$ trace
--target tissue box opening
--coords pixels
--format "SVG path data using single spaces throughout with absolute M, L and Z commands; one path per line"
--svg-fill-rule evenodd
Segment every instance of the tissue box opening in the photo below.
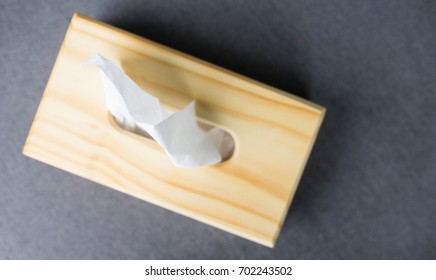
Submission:
M 217 133 L 222 133 L 223 138 L 220 142 L 219 150 L 221 155 L 222 161 L 219 163 L 223 163 L 227 161 L 233 156 L 235 149 L 235 142 L 231 134 L 227 130 L 213 126 L 202 121 L 197 119 L 197 123 L 200 128 L 206 132 L 209 132 L 213 130 L 217 131 Z M 151 135 L 144 130 L 136 126 L 137 127 L 126 126 L 124 120 L 118 119 L 109 112 L 109 118 L 112 124 L 118 126 L 119 128 L 131 133 L 133 133 L 146 138 L 152 141 L 155 141 Z

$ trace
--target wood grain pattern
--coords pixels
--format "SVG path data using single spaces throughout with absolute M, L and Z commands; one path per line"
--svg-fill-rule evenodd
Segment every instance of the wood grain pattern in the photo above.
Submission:
M 25 155 L 147 201 L 270 247 L 274 245 L 292 199 L 325 112 L 324 108 L 292 95 L 262 84 L 87 17 L 75 14 L 69 27 L 23 150 Z M 197 100 L 197 116 L 203 122 L 226 129 L 233 136 L 236 145 L 233 157 L 222 164 L 195 169 L 181 169 L 173 166 L 163 151 L 154 141 L 123 130 L 114 123 L 105 106 L 103 87 L 96 67 L 81 67 L 79 63 L 98 53 L 120 64 L 129 76 L 143 89 L 159 98 L 162 104 L 175 111 L 184 107 L 193 99 Z

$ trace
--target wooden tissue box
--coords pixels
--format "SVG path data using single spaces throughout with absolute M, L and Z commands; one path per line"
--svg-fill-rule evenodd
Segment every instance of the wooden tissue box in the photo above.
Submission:
M 23 150 L 25 155 L 64 170 L 240 236 L 267 246 L 273 247 L 287 213 L 325 112 L 324 108 L 302 99 L 124 31 L 75 13 L 66 34 Z M 234 154 L 229 160 L 217 165 L 193 169 L 176 168 L 159 145 L 152 140 L 121 129 L 114 122 L 105 105 L 103 86 L 97 67 L 81 67 L 81 63 L 95 54 L 100 54 L 121 65 L 125 72 L 143 89 L 159 98 L 164 106 L 175 111 L 180 110 L 195 98 L 197 116 L 200 121 L 225 129 L 231 134 L 235 142 Z

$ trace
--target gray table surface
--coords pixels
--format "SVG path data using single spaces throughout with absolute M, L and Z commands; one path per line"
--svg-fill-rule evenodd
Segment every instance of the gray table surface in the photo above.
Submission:
M 436 1 L 312 1 L 161 1 L 30 1 L 0 0 L 0 258 L 87 259 L 209 258 L 306 259 L 436 259 L 436 254 Z M 275 249 L 267 248 L 25 157 L 20 153 L 72 14 L 76 11 L 114 25 L 318 103 L 328 108 L 328 112 Z

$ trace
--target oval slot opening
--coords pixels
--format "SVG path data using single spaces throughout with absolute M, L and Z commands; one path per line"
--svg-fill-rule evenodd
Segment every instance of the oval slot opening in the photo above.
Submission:
M 223 132 L 222 136 L 222 140 L 221 140 L 218 148 L 222 159 L 220 163 L 227 161 L 233 156 L 235 149 L 235 143 L 233 138 L 229 132 L 224 129 L 210 125 L 197 119 L 197 124 L 203 131 L 208 132 L 212 130 L 212 129 L 219 130 Z M 155 141 L 151 135 L 144 130 L 136 126 L 132 127 L 126 126 L 124 122 L 115 118 L 109 111 L 108 113 L 110 119 L 121 129 L 149 139 Z

